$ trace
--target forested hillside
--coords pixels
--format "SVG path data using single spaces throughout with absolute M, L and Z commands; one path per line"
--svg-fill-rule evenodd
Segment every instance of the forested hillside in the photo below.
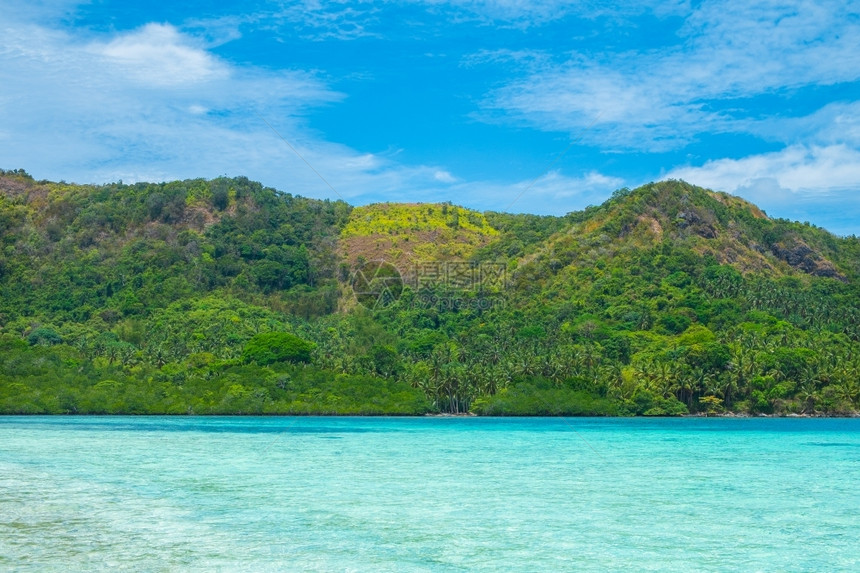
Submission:
M 473 211 L 451 204 L 381 204 L 354 208 L 346 203 L 307 199 L 261 186 L 244 178 L 92 186 L 36 181 L 23 171 L 1 171 L 0 190 L 0 413 L 373 414 L 475 413 L 489 415 L 669 415 L 726 411 L 755 414 L 847 414 L 860 410 L 860 244 L 855 237 L 840 238 L 810 224 L 773 219 L 741 199 L 672 180 L 617 192 L 606 203 L 557 218 Z

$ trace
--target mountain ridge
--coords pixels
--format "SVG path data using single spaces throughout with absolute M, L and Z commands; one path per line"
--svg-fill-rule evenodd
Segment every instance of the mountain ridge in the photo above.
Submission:
M 448 203 L 352 206 L 342 201 L 314 200 L 271 189 L 244 178 L 88 186 L 35 180 L 18 170 L 0 172 L 0 340 L 6 377 L 0 377 L 0 412 L 274 413 L 420 413 L 430 411 L 493 414 L 675 414 L 687 412 L 845 413 L 859 408 L 858 370 L 860 245 L 855 237 L 840 238 L 814 226 L 771 218 L 748 201 L 676 180 L 619 190 L 603 204 L 557 217 L 474 211 Z M 247 362 L 253 337 L 265 332 L 285 332 L 309 342 L 311 364 Z M 358 289 L 355 277 L 369 260 L 394 264 L 405 282 L 376 301 L 374 285 L 391 285 L 394 273 L 368 279 Z

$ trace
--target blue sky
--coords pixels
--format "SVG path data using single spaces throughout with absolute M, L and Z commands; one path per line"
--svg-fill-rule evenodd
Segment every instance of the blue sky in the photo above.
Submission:
M 558 215 L 603 201 L 616 188 L 676 177 L 753 200 L 773 216 L 810 221 L 839 234 L 860 234 L 860 4 L 849 2 L 644 2 L 617 7 L 602 1 L 524 2 L 517 0 L 374 2 L 273 1 L 211 2 L 118 1 L 6 0 L 0 15 L 0 168 L 24 168 L 38 178 L 94 183 L 244 175 L 279 189 L 311 197 L 343 198 L 354 204 L 382 201 L 451 201 L 474 208 Z M 280 137 L 289 142 L 326 181 L 321 180 Z

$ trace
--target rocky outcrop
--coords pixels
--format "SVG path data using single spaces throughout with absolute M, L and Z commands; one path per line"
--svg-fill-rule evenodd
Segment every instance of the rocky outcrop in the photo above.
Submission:
M 770 248 L 773 254 L 793 267 L 811 275 L 845 280 L 844 276 L 840 274 L 832 263 L 817 253 L 803 241 L 797 238 L 791 238 L 775 244 Z

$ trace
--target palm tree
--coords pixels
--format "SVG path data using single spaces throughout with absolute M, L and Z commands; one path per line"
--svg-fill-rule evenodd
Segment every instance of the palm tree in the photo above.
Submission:
M 860 383 L 857 378 L 853 377 L 845 380 L 836 386 L 836 396 L 851 407 L 856 408 L 860 402 Z
M 819 398 L 815 385 L 811 383 L 804 383 L 801 387 L 798 393 L 798 397 L 800 400 L 803 407 L 802 413 L 807 414 L 815 414 L 815 405 Z

